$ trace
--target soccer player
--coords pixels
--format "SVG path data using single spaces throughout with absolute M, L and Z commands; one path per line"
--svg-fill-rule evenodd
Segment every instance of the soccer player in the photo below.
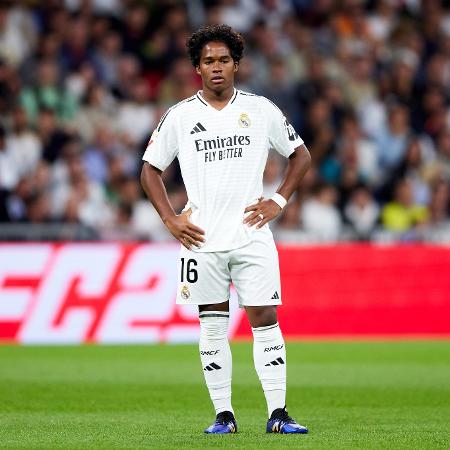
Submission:
M 164 114 L 151 138 L 143 158 L 141 181 L 144 190 L 170 232 L 182 244 L 179 262 L 177 304 L 194 304 L 199 306 L 200 334 L 199 350 L 206 383 L 216 412 L 216 421 L 204 432 L 221 434 L 237 432 L 237 427 L 231 400 L 232 359 L 227 336 L 230 282 L 236 287 L 240 306 L 244 308 L 252 328 L 254 340 L 254 363 L 266 398 L 269 417 L 266 428 L 267 433 L 307 433 L 307 428 L 299 424 L 288 415 L 285 405 L 286 389 L 286 354 L 284 342 L 277 320 L 277 305 L 281 305 L 281 294 L 278 255 L 268 223 L 279 215 L 309 168 L 310 156 L 302 140 L 277 107 L 266 98 L 234 89 L 234 77 L 243 54 L 243 37 L 225 24 L 202 27 L 188 39 L 187 46 L 192 63 L 202 80 L 202 90 L 172 107 Z M 178 157 L 189 202 L 178 216 L 171 206 L 160 174 Z M 263 199 L 263 173 L 270 148 L 289 158 L 286 174 L 276 194 L 270 199 Z

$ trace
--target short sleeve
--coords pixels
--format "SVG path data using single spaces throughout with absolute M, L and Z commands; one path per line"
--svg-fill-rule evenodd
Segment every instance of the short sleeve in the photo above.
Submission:
M 176 114 L 169 109 L 161 119 L 157 127 L 152 134 L 142 159 L 163 172 L 168 167 L 178 154 L 178 144 L 176 124 Z
M 275 105 L 268 101 L 269 105 L 268 115 L 270 123 L 269 128 L 269 141 L 271 148 L 275 150 L 283 156 L 288 157 L 293 153 L 295 149 L 304 143 L 304 142 L 298 134 L 292 125 L 291 125 L 283 114 Z

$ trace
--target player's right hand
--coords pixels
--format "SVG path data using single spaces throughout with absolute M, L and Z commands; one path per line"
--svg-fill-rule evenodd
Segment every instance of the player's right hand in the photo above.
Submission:
M 185 247 L 189 250 L 191 250 L 192 246 L 200 247 L 205 240 L 204 237 L 205 232 L 188 220 L 193 210 L 189 209 L 188 210 L 178 215 L 168 218 L 165 222 L 165 224 L 173 236 Z

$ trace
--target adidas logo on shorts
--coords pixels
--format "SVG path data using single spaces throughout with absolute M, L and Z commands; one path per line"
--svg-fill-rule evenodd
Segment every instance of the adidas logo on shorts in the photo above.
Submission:
M 278 299 L 280 298 L 279 295 L 277 291 L 275 291 L 275 292 L 271 298 L 272 299 Z

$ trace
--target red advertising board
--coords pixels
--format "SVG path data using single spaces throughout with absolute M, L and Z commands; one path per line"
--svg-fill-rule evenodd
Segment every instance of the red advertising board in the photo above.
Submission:
M 114 343 L 195 342 L 198 336 L 198 322 L 196 307 L 175 305 L 176 274 L 178 247 L 174 245 L 102 243 L 88 244 L 6 244 L 0 244 L 0 342 L 72 344 L 85 342 Z M 322 247 L 279 247 L 283 306 L 279 308 L 279 320 L 286 338 L 309 337 L 450 337 L 450 247 L 413 245 L 403 246 L 338 245 Z M 237 338 L 249 338 L 251 334 L 244 312 L 238 309 L 233 297 L 229 336 Z

